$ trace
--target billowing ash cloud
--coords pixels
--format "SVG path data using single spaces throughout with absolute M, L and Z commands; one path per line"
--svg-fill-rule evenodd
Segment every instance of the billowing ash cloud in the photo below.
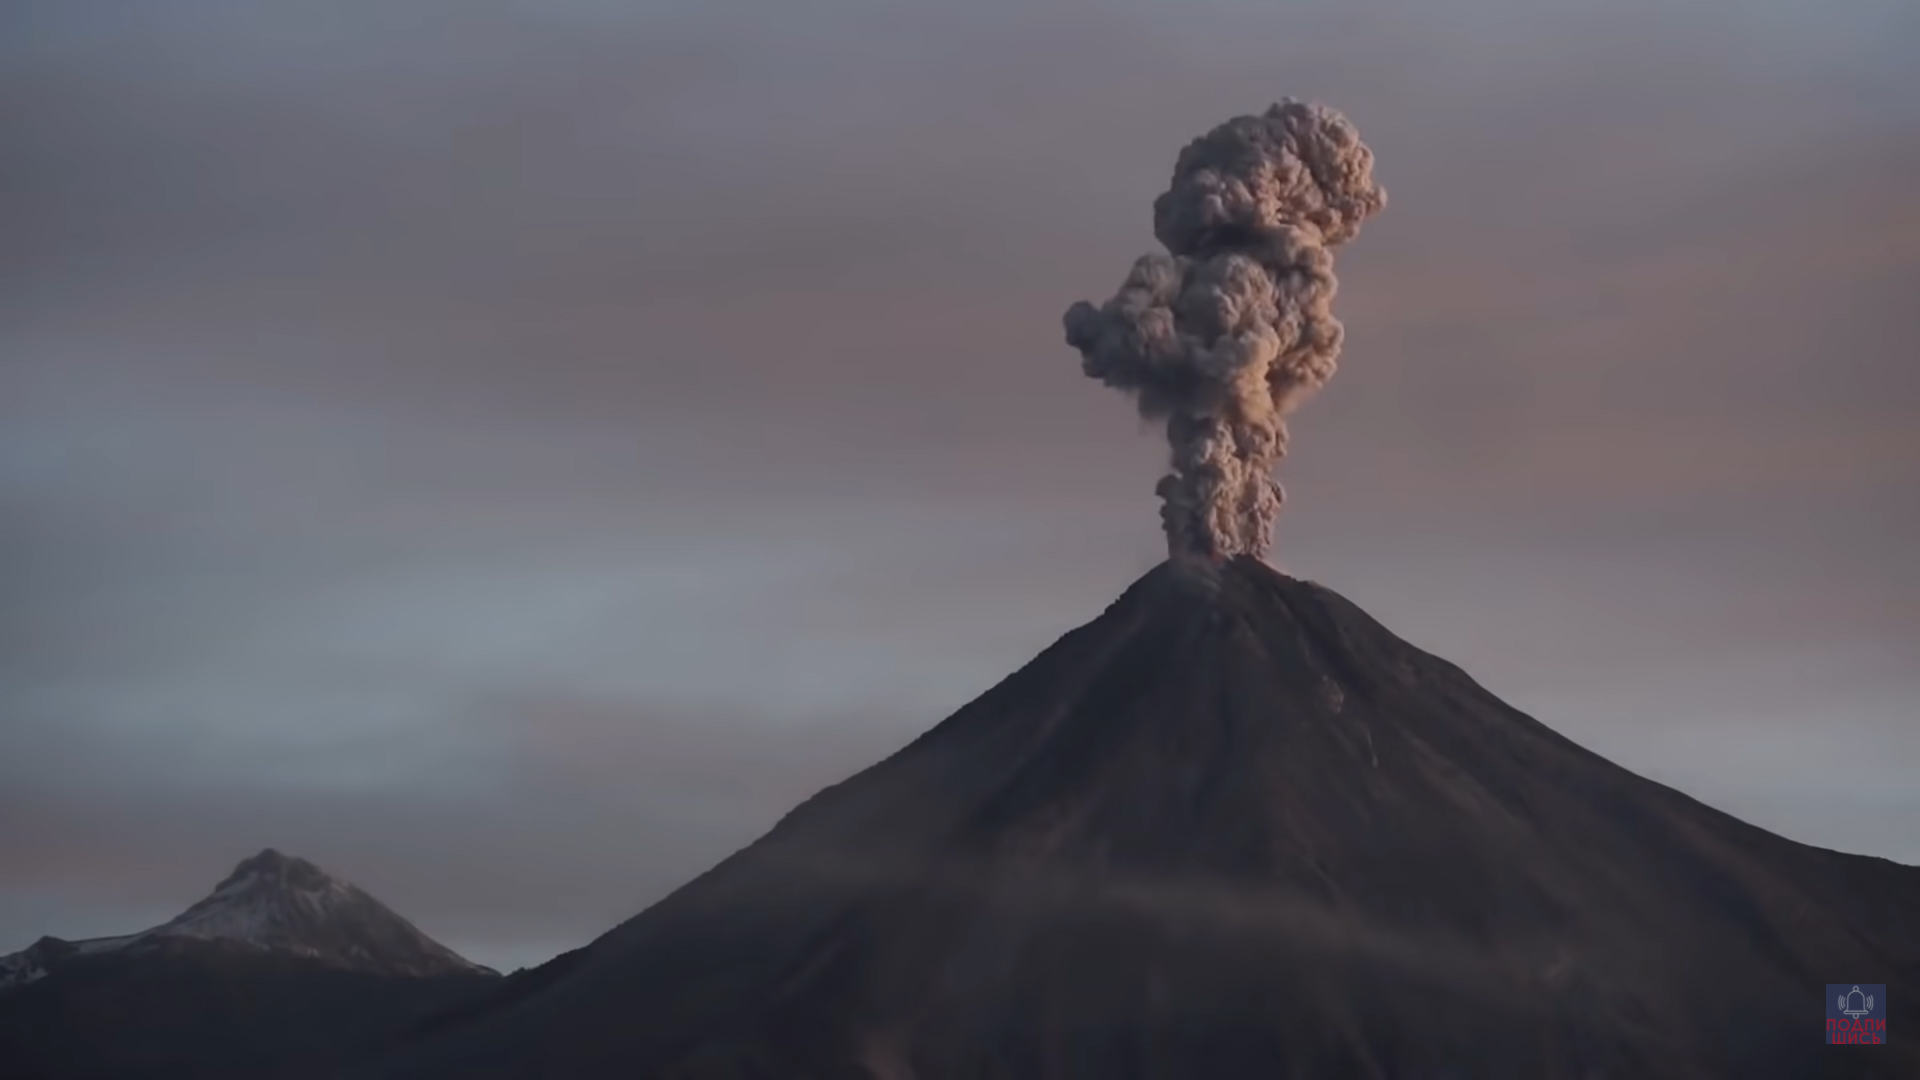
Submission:
M 1355 237 L 1362 222 L 1385 207 L 1386 193 L 1372 178 L 1372 155 L 1344 115 L 1326 107 L 1285 99 L 1259 116 L 1237 116 L 1190 143 L 1178 157 L 1171 186 L 1154 204 L 1155 234 L 1170 253 L 1141 256 L 1114 297 L 1099 307 L 1077 301 L 1064 316 L 1067 342 L 1082 353 L 1085 373 L 1136 395 L 1143 416 L 1166 420 L 1173 470 L 1157 487 L 1171 556 L 1213 558 L 1266 554 L 1284 493 L 1271 474 L 1287 448 L 1286 414 L 1333 375 L 1344 332 L 1330 309 L 1336 290 L 1331 249 Z

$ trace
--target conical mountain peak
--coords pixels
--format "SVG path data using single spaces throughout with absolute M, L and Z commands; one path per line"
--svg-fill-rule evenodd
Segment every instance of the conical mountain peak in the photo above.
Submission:
M 1333 591 L 1247 559 L 1161 564 L 1104 611 L 890 758 L 802 803 L 763 838 L 584 949 L 504 987 L 498 998 L 397 1054 L 375 1075 L 400 1078 L 835 1075 L 1020 1078 L 1331 1076 L 1779 1076 L 1819 1069 L 1820 1031 L 1804 1027 L 1825 971 L 1859 970 L 1920 979 L 1920 870 L 1801 846 L 1752 827 L 1598 757 L 1500 701 L 1454 666 L 1412 647 Z
M 197 949 L 231 950 L 296 958 L 330 968 L 381 975 L 418 977 L 466 974 L 493 974 L 438 943 L 361 888 L 331 875 L 312 862 L 268 848 L 239 862 L 213 891 L 164 924 L 132 935 L 68 942 L 47 938 L 19 953 L 0 958 L 0 986 L 35 981 L 71 958 L 117 955 L 129 958 Z
M 299 889 L 324 888 L 336 882 L 327 873 L 311 862 L 301 858 L 286 855 L 273 848 L 268 848 L 239 862 L 231 873 L 216 886 L 216 892 L 250 881 L 256 880 L 279 887 Z
M 147 938 L 186 938 L 228 942 L 306 957 L 338 967 L 397 975 L 435 975 L 483 970 L 454 954 L 357 886 L 329 874 L 313 863 L 269 848 L 240 862 L 213 892 L 165 924 L 139 936 Z
M 0 958 L 0 1076 L 74 1080 L 113 1077 L 314 1077 L 335 1075 L 334 1067 L 398 1036 L 429 1016 L 463 1005 L 500 982 L 496 973 L 465 961 L 362 891 L 305 860 L 269 848 L 240 862 L 208 895 L 168 922 L 135 935 L 74 941 L 45 937 L 23 951 Z

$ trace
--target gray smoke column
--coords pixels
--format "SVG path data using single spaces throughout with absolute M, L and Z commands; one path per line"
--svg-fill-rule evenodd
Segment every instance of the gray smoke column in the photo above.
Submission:
M 1169 253 L 1141 256 L 1114 297 L 1099 307 L 1078 301 L 1064 315 L 1067 342 L 1082 353 L 1085 374 L 1136 395 L 1142 416 L 1165 420 L 1174 470 L 1157 485 L 1171 557 L 1214 559 L 1267 553 L 1284 493 L 1271 474 L 1287 450 L 1286 414 L 1334 374 L 1344 331 L 1330 309 L 1336 290 L 1332 249 L 1356 236 L 1362 222 L 1385 207 L 1387 193 L 1372 179 L 1373 156 L 1343 114 L 1319 105 L 1285 99 L 1258 116 L 1237 116 L 1190 143 L 1179 155 L 1170 188 L 1154 202 L 1155 235 Z

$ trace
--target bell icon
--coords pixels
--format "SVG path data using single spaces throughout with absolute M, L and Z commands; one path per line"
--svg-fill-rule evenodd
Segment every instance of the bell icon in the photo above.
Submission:
M 1840 1011 L 1856 1019 L 1872 1010 L 1874 1003 L 1872 995 L 1864 995 L 1856 984 L 1849 993 L 1840 997 L 1839 1001 Z

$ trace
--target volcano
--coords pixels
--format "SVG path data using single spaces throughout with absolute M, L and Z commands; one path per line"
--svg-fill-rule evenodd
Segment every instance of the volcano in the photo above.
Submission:
M 361 889 L 299 858 L 268 849 L 242 861 L 210 894 L 159 926 L 132 935 L 71 941 L 48 937 L 0 961 L 0 1076 L 48 1080 L 286 1078 L 321 1075 L 331 1063 L 392 1039 L 422 1019 L 469 1000 L 500 981 L 498 973 L 459 957 Z
M 1594 755 L 1497 699 L 1457 668 L 1411 646 L 1330 590 L 1243 557 L 1213 568 L 1163 563 L 1106 611 L 892 757 L 803 803 L 763 838 L 587 947 L 516 977 L 353 1073 L 362 1077 L 962 1080 L 1067 1078 L 1920 1076 L 1920 965 L 1920 868 L 1808 847 L 1744 823 Z M 1892 983 L 1887 1045 L 1825 1047 L 1826 982 Z
M 498 974 L 458 956 L 356 886 L 331 876 L 311 862 L 269 848 L 243 861 L 205 897 L 166 923 L 136 934 L 71 942 L 46 937 L 22 952 L 0 958 L 0 989 L 35 982 L 78 958 L 121 961 L 150 956 L 205 952 L 246 953 L 302 959 L 329 968 L 379 975 L 422 977 Z

